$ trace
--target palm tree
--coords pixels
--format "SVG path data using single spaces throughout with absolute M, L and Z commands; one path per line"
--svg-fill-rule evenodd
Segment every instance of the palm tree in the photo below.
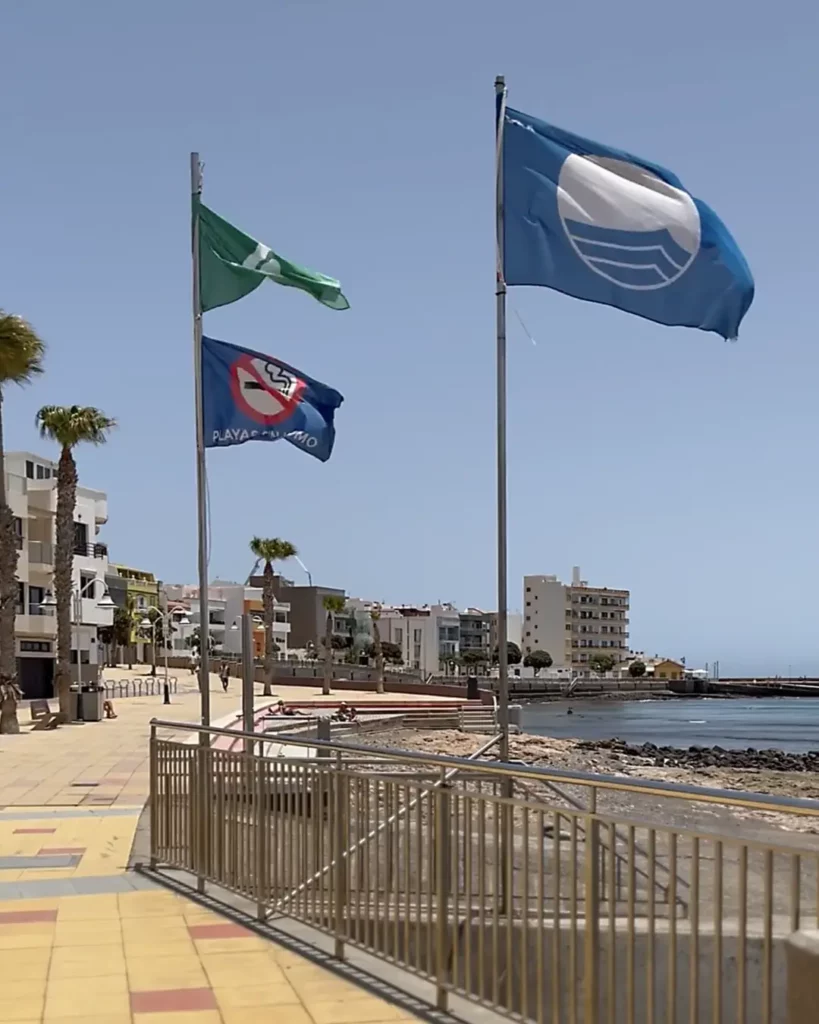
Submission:
M 274 657 L 275 647 L 273 631 L 275 599 L 273 563 L 295 557 L 298 553 L 296 548 L 291 542 L 277 538 L 265 538 L 255 537 L 250 541 L 250 549 L 257 561 L 264 561 L 263 580 L 263 617 L 265 633 L 264 682 L 263 696 L 271 696 L 274 667 Z
M 69 715 L 72 583 L 72 569 L 75 543 L 74 514 L 78 477 L 73 452 L 74 447 L 83 442 L 99 445 L 105 443 L 109 432 L 117 423 L 95 407 L 79 407 L 44 406 L 37 414 L 36 421 L 42 437 L 55 441 L 61 448 L 57 476 L 56 536 L 53 579 L 57 613 L 57 661 L 56 672 L 60 711 L 63 720 L 67 720 Z
M 371 608 L 370 613 L 372 624 L 374 654 L 376 665 L 376 693 L 384 693 L 384 661 L 380 634 L 379 621 L 381 614 L 381 606 L 377 604 Z
M 340 614 L 344 611 L 346 600 L 342 595 L 327 594 L 323 598 L 323 606 L 327 613 L 325 625 L 324 652 L 324 664 L 323 695 L 329 695 L 332 677 L 334 614 Z
M 20 733 L 17 717 L 17 701 L 21 695 L 17 680 L 15 641 L 15 618 L 18 590 L 16 575 L 18 556 L 17 539 L 13 514 L 7 502 L 3 445 L 2 412 L 3 388 L 7 383 L 26 384 L 41 372 L 45 345 L 29 324 L 18 316 L 6 314 L 0 309 L 0 733 Z

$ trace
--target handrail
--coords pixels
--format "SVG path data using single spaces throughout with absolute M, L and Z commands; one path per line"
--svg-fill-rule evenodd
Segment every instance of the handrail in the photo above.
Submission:
M 308 741 L 292 735 L 287 741 L 294 746 L 312 747 L 330 752 L 347 752 L 422 765 L 482 772 L 503 777 L 514 775 L 543 783 L 553 780 L 595 787 L 599 790 L 608 790 L 646 795 L 658 795 L 715 804 L 781 812 L 785 810 L 798 815 L 819 815 L 819 800 L 749 792 L 742 792 L 651 780 L 636 781 L 631 778 L 528 765 L 518 765 L 495 761 L 476 761 L 451 755 L 423 754 L 419 752 L 312 739 Z M 260 734 L 189 723 L 176 722 L 155 718 L 149 723 L 152 727 L 194 732 L 205 735 L 223 735 L 258 741 Z
M 400 818 L 410 813 L 418 804 L 423 796 L 419 796 L 410 801 L 351 846 L 341 852 L 341 860 L 348 859 L 358 850 L 362 848 Z M 276 903 L 276 909 L 280 909 L 320 879 L 336 866 L 337 858 L 328 862 L 325 866 Z M 471 754 L 467 760 L 475 759 L 498 743 L 500 736 L 494 736 Z M 453 769 L 444 773 L 441 778 L 435 781 L 430 788 L 440 788 L 458 774 L 459 769 Z

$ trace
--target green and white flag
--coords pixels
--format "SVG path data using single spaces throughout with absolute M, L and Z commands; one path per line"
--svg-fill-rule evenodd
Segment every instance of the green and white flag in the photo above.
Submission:
M 252 291 L 266 280 L 305 291 L 330 309 L 347 310 L 350 306 L 342 292 L 339 281 L 290 262 L 230 224 L 201 203 L 194 204 L 194 216 L 198 205 L 199 225 L 200 301 L 203 312 L 237 301 Z

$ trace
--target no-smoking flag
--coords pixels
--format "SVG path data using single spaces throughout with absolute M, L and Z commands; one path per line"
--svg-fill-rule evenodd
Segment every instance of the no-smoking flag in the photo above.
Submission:
M 272 441 L 283 439 L 322 461 L 329 459 L 335 438 L 334 413 L 344 400 L 341 394 L 274 357 L 207 337 L 202 338 L 202 375 L 205 446 L 210 447 L 231 446 L 253 440 Z

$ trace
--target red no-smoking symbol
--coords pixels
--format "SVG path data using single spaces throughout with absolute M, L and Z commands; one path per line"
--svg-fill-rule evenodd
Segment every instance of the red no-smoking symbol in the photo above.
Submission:
M 231 387 L 237 408 L 254 421 L 267 426 L 272 426 L 289 418 L 295 411 L 306 383 L 271 360 L 244 354 L 231 366 Z

